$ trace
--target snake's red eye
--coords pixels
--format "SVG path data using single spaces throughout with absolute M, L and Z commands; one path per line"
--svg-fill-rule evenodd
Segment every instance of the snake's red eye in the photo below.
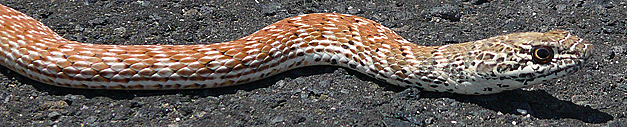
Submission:
M 532 50 L 532 55 L 534 63 L 546 64 L 546 63 L 550 62 L 553 57 L 554 57 L 554 53 L 553 50 L 546 47 L 534 47 Z

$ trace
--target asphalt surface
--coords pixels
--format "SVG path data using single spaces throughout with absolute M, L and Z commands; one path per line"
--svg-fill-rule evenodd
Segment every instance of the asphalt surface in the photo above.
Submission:
M 108 44 L 197 44 L 223 42 L 246 36 L 276 21 L 300 14 L 326 12 L 353 14 L 373 20 L 391 28 L 409 41 L 422 45 L 439 45 L 471 41 L 508 33 L 533 31 L 544 32 L 555 29 L 565 29 L 594 44 L 594 54 L 578 73 L 553 81 L 527 88 L 490 95 L 476 96 L 429 92 L 421 92 L 414 88 L 401 88 L 378 81 L 354 71 L 342 68 L 324 66 L 308 67 L 291 71 L 263 80 L 239 86 L 213 89 L 165 91 L 122 91 L 74 89 L 54 87 L 28 79 L 0 66 L 0 126 L 294 126 L 526 126 L 627 126 L 627 48 L 627 1 L 607 0 L 584 1 L 580 0 L 518 0 L 496 1 L 474 0 L 424 1 L 393 1 L 389 0 L 371 1 L 273 0 L 209 1 L 180 0 L 164 1 L 135 1 L 61 0 L 50 1 L 2 0 L 0 4 L 9 6 L 40 20 L 65 38 L 89 43 Z

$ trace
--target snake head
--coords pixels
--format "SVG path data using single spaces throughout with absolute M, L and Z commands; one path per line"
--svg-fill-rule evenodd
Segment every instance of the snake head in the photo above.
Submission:
M 511 90 L 552 80 L 576 72 L 591 55 L 592 44 L 563 30 L 553 30 L 545 33 L 531 32 L 510 34 L 477 41 L 474 43 L 480 51 L 473 61 L 476 68 L 476 75 L 482 80 L 470 81 L 481 85 L 486 93 L 474 93 L 481 94 L 495 93 L 504 90 Z
M 544 33 L 540 33 L 535 37 L 530 37 L 528 43 L 522 45 L 523 51 L 520 52 L 524 57 L 520 64 L 525 66 L 521 66 L 521 69 L 518 74 L 518 80 L 523 81 L 523 85 L 537 84 L 555 79 L 576 72 L 591 55 L 592 44 L 580 38 L 573 35 L 569 32 L 564 30 L 554 30 Z M 498 66 L 495 70 L 499 70 Z

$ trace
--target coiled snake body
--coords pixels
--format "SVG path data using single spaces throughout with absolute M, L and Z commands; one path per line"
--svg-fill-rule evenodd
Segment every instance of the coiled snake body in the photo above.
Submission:
M 316 65 L 331 65 L 349 68 L 395 85 L 417 87 L 427 91 L 450 92 L 462 94 L 486 94 L 515 89 L 547 81 L 575 72 L 590 54 L 591 44 L 563 30 L 555 30 L 543 33 L 533 32 L 508 34 L 471 42 L 439 46 L 420 46 L 407 41 L 386 27 L 365 18 L 345 14 L 325 13 L 307 14 L 281 20 L 250 35 L 233 41 L 213 44 L 185 45 L 109 45 L 82 43 L 68 40 L 63 38 L 41 23 L 30 17 L 9 7 L 0 5 L 0 64 L 22 75 L 43 83 L 65 87 L 95 89 L 117 89 L 140 90 L 211 88 L 242 84 L 268 77 L 295 68 Z

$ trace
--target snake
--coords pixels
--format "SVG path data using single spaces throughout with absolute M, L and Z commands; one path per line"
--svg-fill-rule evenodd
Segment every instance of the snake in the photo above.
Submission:
M 390 29 L 374 21 L 354 15 L 331 13 L 321 13 L 305 14 L 280 20 L 249 35 L 232 41 L 218 43 L 187 45 L 120 45 L 83 43 L 65 39 L 39 21 L 25 14 L 4 5 L 0 5 L 0 64 L 9 69 L 33 80 L 50 85 L 80 89 L 146 90 L 199 89 L 223 87 L 244 84 L 266 78 L 292 69 L 318 65 L 337 66 L 350 69 L 390 84 L 405 87 L 414 87 L 424 91 L 443 92 L 472 95 L 491 94 L 543 83 L 572 74 L 578 71 L 590 56 L 593 45 L 565 30 L 551 30 L 547 32 L 527 32 L 511 33 L 474 41 L 453 44 L 434 46 L 418 45 L 408 41 Z

